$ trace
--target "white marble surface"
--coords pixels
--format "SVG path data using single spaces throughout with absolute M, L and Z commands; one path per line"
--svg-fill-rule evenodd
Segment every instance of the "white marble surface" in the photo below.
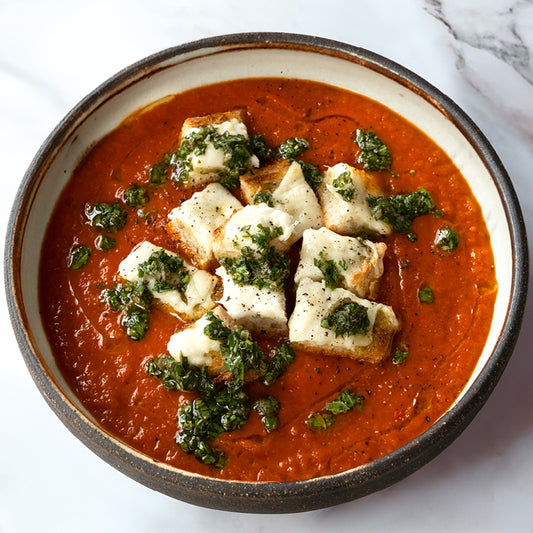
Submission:
M 120 69 L 160 49 L 218 34 L 252 31 L 281 31 L 311 34 L 343 41 L 375 51 L 408 67 L 451 97 L 472 117 L 493 144 L 512 178 L 519 195 L 529 232 L 533 234 L 533 0 L 350 0 L 307 1 L 271 0 L 267 2 L 226 0 L 95 0 L 86 3 L 69 0 L 0 0 L 0 148 L 3 192 L 0 197 L 0 226 L 5 229 L 11 204 L 23 173 L 43 140 L 67 111 L 92 89 Z M 215 532 L 304 531 L 399 531 L 468 532 L 533 531 L 533 447 L 532 310 L 529 304 L 522 333 L 506 372 L 485 407 L 464 433 L 433 462 L 395 486 L 360 500 L 325 510 L 295 515 L 241 515 L 198 508 L 150 491 L 106 465 L 69 433 L 44 402 L 27 372 L 11 329 L 6 306 L 2 302 L 0 324 L 3 346 L 0 356 L 0 532 L 167 532 L 179 530 Z

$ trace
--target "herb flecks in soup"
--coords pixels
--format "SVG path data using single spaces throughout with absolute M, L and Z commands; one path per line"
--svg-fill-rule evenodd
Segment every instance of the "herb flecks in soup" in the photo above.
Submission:
M 318 83 L 283 79 L 250 79 L 204 87 L 180 94 L 133 114 L 92 149 L 74 172 L 52 214 L 42 251 L 40 293 L 42 318 L 57 361 L 70 386 L 97 421 L 123 441 L 154 459 L 185 470 L 225 479 L 276 481 L 304 479 L 339 472 L 379 458 L 420 435 L 451 406 L 472 374 L 488 334 L 497 289 L 489 236 L 480 209 L 467 184 L 447 155 L 418 129 L 382 105 L 361 96 Z

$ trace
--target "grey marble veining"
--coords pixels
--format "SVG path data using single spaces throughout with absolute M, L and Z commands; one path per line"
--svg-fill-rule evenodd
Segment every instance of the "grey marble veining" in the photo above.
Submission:
M 527 30 L 533 34 L 533 0 L 493 0 L 485 1 L 481 0 L 467 2 L 459 0 L 426 0 L 425 10 L 442 22 L 453 37 L 457 53 L 461 56 L 461 46 L 466 45 L 488 52 L 511 66 L 521 76 L 533 85 L 533 68 L 532 51 L 526 35 Z
M 489 103 L 491 111 L 504 123 L 510 126 L 512 130 L 525 135 L 529 142 L 533 142 L 533 0 L 493 0 L 486 2 L 479 0 L 466 2 L 459 0 L 425 0 L 424 10 L 444 25 L 449 35 L 449 44 L 455 55 L 455 65 L 463 81 L 469 85 L 477 95 Z

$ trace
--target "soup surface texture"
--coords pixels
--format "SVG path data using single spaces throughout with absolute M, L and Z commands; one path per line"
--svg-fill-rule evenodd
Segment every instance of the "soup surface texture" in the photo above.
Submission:
M 340 472 L 376 459 L 400 447 L 428 429 L 455 401 L 472 373 L 488 334 L 497 290 L 490 239 L 480 209 L 465 180 L 449 158 L 435 143 L 402 117 L 366 97 L 314 82 L 286 79 L 246 79 L 203 87 L 167 98 L 132 115 L 93 147 L 76 169 L 57 202 L 47 229 L 40 267 L 40 301 L 43 323 L 60 369 L 82 403 L 105 429 L 152 459 L 189 471 L 218 478 L 257 481 L 300 480 Z M 165 352 L 170 335 L 189 324 L 153 307 L 148 332 L 142 340 L 133 341 L 123 332 L 120 315 L 101 302 L 102 289 L 112 287 L 121 261 L 144 239 L 183 255 L 185 251 L 165 230 L 168 212 L 193 194 L 170 181 L 160 187 L 149 187 L 149 169 L 176 145 L 185 118 L 237 109 L 244 109 L 249 134 L 263 134 L 273 148 L 292 136 L 306 139 L 311 145 L 300 158 L 323 169 L 341 162 L 360 168 L 354 136 L 357 128 L 372 129 L 386 143 L 392 156 L 392 172 L 370 172 L 377 185 L 387 196 L 427 188 L 443 217 L 424 215 L 414 220 L 415 243 L 397 231 L 381 239 L 387 244 L 383 274 L 376 300 L 393 307 L 401 326 L 392 345 L 410 353 L 403 363 L 395 364 L 390 356 L 381 364 L 296 351 L 295 360 L 270 388 L 257 381 L 244 386 L 251 399 L 271 394 L 280 402 L 279 427 L 269 433 L 255 410 L 241 429 L 223 433 L 212 443 L 226 454 L 223 469 L 202 463 L 175 444 L 178 408 L 198 394 L 167 389 L 146 371 L 146 361 Z M 124 192 L 134 182 L 146 188 L 150 199 L 142 209 L 127 207 L 126 227 L 113 235 L 117 245 L 104 253 L 94 244 L 99 235 L 88 222 L 84 207 L 91 202 L 120 202 Z M 347 388 L 364 398 L 364 407 L 341 414 L 329 428 L 315 431 L 305 422 Z M 451 226 L 461 238 L 453 253 L 435 245 L 435 235 L 442 226 Z M 86 265 L 76 271 L 68 267 L 69 250 L 82 243 L 93 250 Z M 287 337 L 257 338 L 265 353 Z M 424 286 L 433 289 L 433 303 L 420 301 L 419 292 Z

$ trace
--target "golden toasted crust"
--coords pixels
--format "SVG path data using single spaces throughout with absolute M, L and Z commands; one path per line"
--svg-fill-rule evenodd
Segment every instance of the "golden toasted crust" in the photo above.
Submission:
M 371 175 L 365 171 L 356 169 L 348 165 L 341 163 L 328 169 L 322 182 L 317 191 L 321 206 L 324 223 L 330 230 L 343 235 L 351 235 L 363 231 L 367 231 L 384 235 L 389 234 L 391 230 L 388 224 L 373 217 L 365 200 L 366 193 L 377 195 L 381 194 Z M 352 185 L 355 189 L 355 194 L 350 201 L 346 201 L 331 189 L 332 180 L 339 175 L 335 173 L 345 169 L 351 172 Z
M 241 203 L 228 191 L 222 185 L 215 183 L 209 185 L 194 195 L 169 214 L 169 221 L 166 227 L 167 233 L 175 239 L 180 242 L 186 253 L 198 267 L 205 270 L 217 266 L 213 254 L 213 244 L 216 227 L 220 224 L 225 223 L 232 214 L 242 207 Z
M 184 226 L 179 219 L 172 219 L 165 227 L 168 234 L 174 239 L 179 242 L 182 248 L 187 256 L 196 267 L 203 269 L 207 269 L 214 264 L 210 257 L 206 256 L 205 251 L 194 245 L 195 241 L 194 237 L 190 235 L 190 229 Z
M 250 170 L 241 177 L 241 189 L 245 199 L 248 204 L 253 204 L 255 195 L 260 192 L 266 192 L 271 193 L 279 186 L 292 163 L 287 160 L 280 160 L 272 164 L 256 169 Z
M 364 170 L 354 169 L 354 173 L 357 179 L 359 179 L 364 186 L 367 192 L 375 196 L 382 194 L 383 192 L 378 186 L 374 177 L 370 174 Z
M 350 285 L 353 287 L 358 287 L 363 295 L 371 300 L 375 300 L 379 286 L 380 280 L 383 273 L 383 257 L 385 254 L 387 247 L 385 243 L 379 242 L 373 244 L 376 254 L 373 260 L 363 263 L 360 269 L 354 272 L 350 279 Z
M 208 372 L 211 377 L 217 376 L 217 381 L 223 382 L 231 380 L 231 373 L 227 372 L 225 369 L 221 354 L 219 352 L 210 354 L 211 358 L 211 362 L 208 366 Z M 218 318 L 222 320 L 223 325 L 231 329 L 232 329 L 236 326 L 235 322 L 222 306 L 218 305 L 212 312 Z M 229 374 L 229 376 L 223 377 Z
M 232 119 L 237 119 L 244 122 L 245 114 L 243 110 L 235 110 L 231 111 L 218 113 L 197 117 L 189 117 L 184 121 L 181 132 L 182 136 L 188 129 L 204 127 L 215 124 L 221 124 Z
M 220 226 L 214 231 L 214 236 L 213 251 L 214 257 L 218 260 L 222 257 L 237 257 L 241 255 L 240 247 L 233 247 L 225 245 L 226 237 L 226 226 L 229 220 L 229 219 Z
M 348 350 L 341 347 L 335 347 L 331 346 L 327 348 L 311 346 L 306 342 L 302 341 L 290 342 L 295 349 L 301 349 L 311 353 L 314 353 L 326 356 L 347 357 L 356 360 L 378 363 L 387 359 L 391 354 L 391 349 L 394 336 L 399 330 L 399 325 L 392 309 L 384 307 L 380 309 L 377 313 L 373 331 L 372 342 L 367 346 L 354 347 Z

